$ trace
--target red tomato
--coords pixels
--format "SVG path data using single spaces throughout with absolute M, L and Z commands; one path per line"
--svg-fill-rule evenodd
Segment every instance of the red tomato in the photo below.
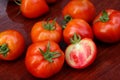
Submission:
M 109 10 L 106 10 L 100 13 L 95 19 L 93 23 L 93 31 L 97 39 L 98 39 L 104 42 L 111 43 L 120 41 L 120 11 L 115 10 L 111 9 L 107 9 Z
M 79 34 L 81 38 L 89 38 L 93 39 L 93 35 L 92 30 L 89 24 L 85 21 L 81 19 L 73 19 L 69 22 L 68 22 L 63 32 L 64 41 L 68 44 L 72 43 L 70 41 L 71 37 L 72 38 L 74 34 L 74 33 Z
M 88 38 L 85 38 L 80 41 L 74 44 L 69 45 L 66 49 L 65 54 L 65 59 L 69 66 L 73 67 L 71 68 L 82 69 L 87 67 L 91 64 L 92 64 L 96 57 L 97 49 L 95 44 L 92 40 Z
M 48 40 L 52 40 L 58 43 L 58 41 L 59 43 L 62 37 L 62 28 L 55 20 L 51 20 L 49 21 L 40 21 L 34 24 L 34 25 L 31 31 L 31 38 L 33 42 L 41 41 Z
M 26 54 L 25 63 L 28 70 L 33 76 L 40 78 L 47 78 L 59 72 L 61 69 L 63 65 L 64 61 L 64 54 L 62 50 L 60 48 L 58 44 L 53 41 L 40 41 L 42 42 L 37 42 L 32 44 L 29 46 Z
M 95 15 L 95 6 L 88 0 L 72 0 L 64 7 L 62 12 L 63 16 L 69 15 L 73 18 L 76 18 L 83 19 L 88 22 L 91 22 L 93 19 Z
M 50 3 L 54 3 L 58 0 L 46 0 L 46 2 L 52 4 Z
M 0 33 L 0 59 L 5 60 L 14 60 L 20 56 L 23 52 L 25 47 L 25 42 L 23 37 L 22 34 L 17 31 L 13 30 L 7 30 Z
M 22 0 L 21 5 L 21 11 L 24 16 L 28 18 L 36 18 L 43 15 L 44 14 L 49 11 L 49 8 L 45 0 Z

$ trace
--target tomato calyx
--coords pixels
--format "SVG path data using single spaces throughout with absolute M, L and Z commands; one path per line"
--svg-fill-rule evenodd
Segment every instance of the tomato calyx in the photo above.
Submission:
M 58 52 L 50 52 L 50 43 L 48 41 L 46 52 L 45 52 L 41 49 L 39 47 L 39 49 L 45 60 L 50 61 L 48 62 L 53 62 L 53 58 L 56 58 L 61 56 L 62 55 Z
M 56 20 L 54 19 L 52 22 L 48 21 L 45 23 L 43 23 L 43 25 L 44 29 L 49 30 L 55 30 L 56 29 L 55 24 Z
M 70 42 L 73 44 L 80 42 L 81 38 L 80 35 L 79 35 L 75 33 L 74 34 L 73 36 L 70 40 Z
M 107 22 L 109 20 L 109 16 L 107 12 L 104 10 L 102 12 L 102 16 L 98 19 L 102 22 Z
M 63 24 L 62 28 L 65 29 L 67 23 L 71 20 L 72 20 L 72 17 L 69 15 L 65 15 L 67 16 L 64 16 Z
M 10 49 L 9 49 L 7 44 L 5 43 L 6 44 L 2 44 L 0 47 L 0 54 L 3 54 L 1 55 L 6 56 Z
M 64 15 L 64 19 L 66 22 L 67 24 L 71 19 L 72 21 L 72 17 L 70 15 L 66 15 L 65 17 Z

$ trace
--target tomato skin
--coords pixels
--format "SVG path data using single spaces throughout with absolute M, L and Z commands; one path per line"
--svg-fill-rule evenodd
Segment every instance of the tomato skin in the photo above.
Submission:
M 21 8 L 20 8 L 23 15 L 28 18 L 36 18 L 40 16 L 41 16 L 49 11 L 49 8 L 45 0 L 22 0 L 21 4 Z
M 73 18 L 83 19 L 88 22 L 91 22 L 92 21 L 94 17 L 96 12 L 95 13 L 96 9 L 95 11 L 95 6 L 88 0 L 72 0 L 63 8 L 62 12 L 63 16 L 69 15 Z
M 70 41 L 70 39 L 73 37 L 74 33 L 75 33 L 80 35 L 81 39 L 84 38 L 89 38 L 93 39 L 93 34 L 92 29 L 89 24 L 85 21 L 81 19 L 73 19 L 69 22 L 68 22 L 63 32 L 64 41 L 68 44 L 72 43 Z
M 55 27 L 55 29 L 53 30 L 49 30 L 45 29 L 43 24 L 46 24 L 47 23 L 47 21 L 40 21 L 34 24 L 32 29 L 31 32 L 31 38 L 33 42 L 35 42 L 47 40 L 52 40 L 58 43 L 61 41 L 62 35 L 62 28 L 55 20 L 55 23 L 53 27 Z M 54 20 L 49 20 L 51 21 L 48 21 L 49 24 L 50 22 L 50 25 L 53 21 Z
M 58 44 L 52 41 L 41 41 L 42 42 L 37 42 L 32 44 L 29 46 L 26 54 L 25 63 L 26 66 L 28 71 L 34 76 L 40 78 L 46 78 L 50 77 L 60 71 L 63 65 L 64 61 L 64 54 L 62 50 L 60 48 Z M 49 42 L 50 42 L 50 51 L 53 52 L 59 52 L 60 56 L 56 58 L 53 58 L 53 62 L 50 62 L 45 59 L 41 53 L 39 49 L 39 48 L 43 50 L 44 52 L 46 51 L 46 47 L 48 43 Z
M 5 43 L 7 44 L 9 49 L 10 49 L 9 52 L 7 52 L 6 56 L 3 56 L 0 52 L 0 59 L 5 60 L 9 60 L 7 61 L 12 60 L 13 60 L 17 59 L 21 54 L 22 56 L 25 46 L 25 41 L 23 36 L 22 35 L 22 34 L 15 30 L 6 30 L 0 33 L 0 46 Z
M 82 69 L 87 67 L 94 62 L 94 61 L 96 57 L 97 52 L 97 48 L 95 44 L 92 40 L 88 38 L 85 38 L 83 39 L 79 42 L 75 44 L 72 44 L 68 45 L 67 49 L 66 47 L 65 55 L 65 59 L 69 66 L 71 66 L 73 68 L 78 69 Z
M 97 39 L 99 39 L 101 41 L 109 43 L 112 43 L 120 41 L 120 11 L 115 10 L 111 9 L 106 10 L 107 14 L 108 12 L 109 20 L 107 22 L 103 22 L 99 20 L 102 15 L 102 11 L 101 13 L 98 14 L 100 15 L 97 15 L 93 22 L 93 31 Z

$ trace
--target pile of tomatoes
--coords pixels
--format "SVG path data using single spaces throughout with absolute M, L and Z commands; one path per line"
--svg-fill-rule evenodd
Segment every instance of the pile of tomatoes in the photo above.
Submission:
M 30 45 L 28 47 L 25 58 L 25 64 L 28 71 L 34 76 L 40 78 L 47 78 L 59 72 L 63 66 L 63 65 L 65 61 L 67 62 L 70 67 L 77 69 L 82 69 L 87 67 L 91 64 L 92 64 L 96 57 L 97 53 L 97 47 L 94 41 L 94 37 L 101 41 L 108 43 L 114 43 L 120 41 L 120 11 L 115 10 L 113 9 L 109 9 L 101 11 L 97 16 L 95 16 L 96 12 L 95 6 L 88 0 L 70 0 L 64 7 L 62 11 L 62 14 L 64 18 L 63 21 L 64 25 L 59 25 L 59 24 L 55 19 L 51 19 L 46 21 L 44 20 L 36 22 L 33 26 L 31 30 L 31 39 L 33 43 Z M 23 52 L 25 49 L 25 42 L 23 37 L 20 32 L 13 30 L 7 30 L 0 33 L 0 59 L 7 60 L 14 60 L 20 56 Z M 20 7 L 21 7 L 21 11 L 24 16 L 28 18 L 34 18 L 42 16 L 43 14 L 47 14 L 49 10 L 48 4 L 46 3 L 54 3 L 57 1 L 55 0 L 26 0 L 22 0 Z M 66 44 L 68 44 L 64 52 L 61 48 L 59 44 L 63 39 Z M 31 5 L 32 5 L 31 9 L 29 9 L 30 4 Z M 92 23 L 92 27 L 90 24 L 88 23 Z M 33 15 L 31 14 L 36 13 Z

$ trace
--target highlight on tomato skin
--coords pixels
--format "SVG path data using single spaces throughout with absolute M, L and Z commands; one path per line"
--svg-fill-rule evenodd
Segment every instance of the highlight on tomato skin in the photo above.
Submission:
M 93 42 L 94 41 L 88 38 L 85 38 L 81 40 L 81 41 L 74 44 L 72 44 L 68 45 L 68 46 L 65 51 L 65 59 L 68 65 L 73 68 L 77 69 L 81 69 L 85 68 L 89 66 L 93 63 L 96 58 L 97 53 L 97 49 L 96 44 Z

